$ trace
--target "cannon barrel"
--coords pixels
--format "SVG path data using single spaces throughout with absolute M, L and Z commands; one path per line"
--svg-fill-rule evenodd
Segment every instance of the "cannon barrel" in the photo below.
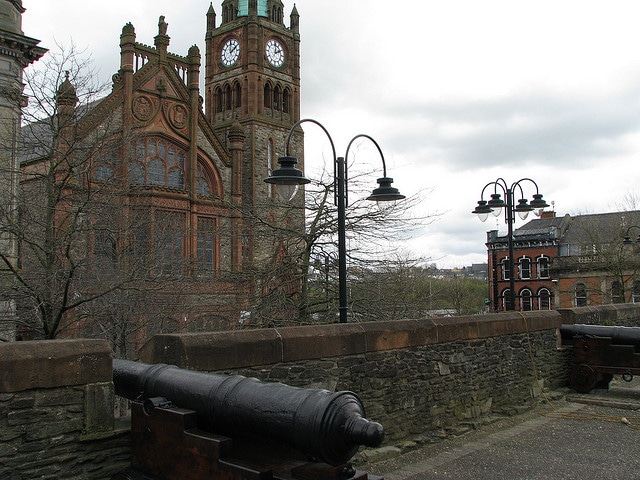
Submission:
M 612 339 L 612 344 L 623 345 L 640 345 L 640 327 L 609 326 L 591 325 L 576 324 L 574 325 L 561 325 L 560 328 L 561 339 L 563 344 L 571 344 L 574 336 L 586 336 L 609 337 Z
M 162 396 L 177 406 L 194 410 L 199 419 L 218 433 L 227 435 L 240 434 L 256 435 L 281 442 L 321 461 L 334 465 L 345 463 L 356 453 L 359 445 L 374 447 L 381 445 L 384 438 L 383 425 L 366 419 L 362 403 L 354 393 L 346 391 L 332 393 L 326 390 L 293 387 L 280 383 L 271 383 L 241 376 L 211 374 L 187 370 L 164 364 L 151 365 L 125 360 L 113 360 L 113 378 L 116 394 L 132 400 L 144 400 Z

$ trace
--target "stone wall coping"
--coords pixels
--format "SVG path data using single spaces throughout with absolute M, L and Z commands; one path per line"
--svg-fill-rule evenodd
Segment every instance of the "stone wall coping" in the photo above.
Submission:
M 339 324 L 329 324 L 236 331 L 164 334 L 153 336 L 139 351 L 139 360 L 146 363 L 165 363 L 199 371 L 213 371 L 304 360 L 326 358 L 413 347 L 462 340 L 476 339 L 558 328 L 563 323 L 561 314 L 557 311 L 533 311 L 529 312 L 510 312 L 482 315 Z
M 50 388 L 77 385 L 82 385 L 112 381 L 112 355 L 108 344 L 105 340 L 84 339 L 52 340 L 10 342 L 0 343 L 0 393 L 10 393 L 39 388 Z
M 565 324 L 585 324 L 614 325 L 620 320 L 639 318 L 640 305 L 635 303 L 627 303 L 625 304 L 613 304 L 598 306 L 574 307 L 576 308 L 559 310 Z

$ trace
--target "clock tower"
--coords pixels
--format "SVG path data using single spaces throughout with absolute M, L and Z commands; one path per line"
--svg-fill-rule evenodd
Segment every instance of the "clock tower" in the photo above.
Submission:
M 257 260 L 267 261 L 273 258 L 275 245 L 282 252 L 281 243 L 278 238 L 265 238 L 265 231 L 259 232 L 257 224 L 252 224 L 250 218 L 266 216 L 268 223 L 279 223 L 276 193 L 264 181 L 277 166 L 277 157 L 285 155 L 285 141 L 291 128 L 300 118 L 300 52 L 299 15 L 294 5 L 289 17 L 289 26 L 284 25 L 283 4 L 281 0 L 223 0 L 221 16 L 217 15 L 212 6 L 207 13 L 205 72 L 205 114 L 217 135 L 230 150 L 234 163 L 234 177 L 239 190 L 233 200 L 241 207 L 244 218 L 242 241 L 242 262 Z M 303 132 L 299 128 L 291 138 L 290 152 L 303 161 Z M 283 216 L 288 228 L 304 229 L 304 219 L 300 213 L 299 218 L 288 215 Z M 243 137 L 242 147 L 233 141 L 239 132 Z

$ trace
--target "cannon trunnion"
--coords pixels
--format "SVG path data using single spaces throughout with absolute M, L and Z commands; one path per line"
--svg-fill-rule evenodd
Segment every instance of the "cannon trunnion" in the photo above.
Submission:
M 123 360 L 114 360 L 113 375 L 116 394 L 132 399 L 132 469 L 111 480 L 162 479 L 272 479 L 332 479 L 336 480 L 378 478 L 355 470 L 348 462 L 360 445 L 380 446 L 385 435 L 382 426 L 365 418 L 363 405 L 353 392 L 330 392 L 325 390 L 296 388 L 279 383 L 262 382 L 254 378 L 201 373 L 166 365 L 149 365 Z
M 570 384 L 572 388 L 581 393 L 587 393 L 596 387 L 607 388 L 614 374 L 622 375 L 623 379 L 630 381 L 635 375 L 640 373 L 640 327 L 607 326 L 589 325 L 561 325 L 560 330 L 562 345 L 572 344 L 573 348 L 573 361 Z

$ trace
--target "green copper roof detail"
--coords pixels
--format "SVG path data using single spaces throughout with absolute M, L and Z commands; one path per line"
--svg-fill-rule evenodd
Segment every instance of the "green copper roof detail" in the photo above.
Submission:
M 257 12 L 258 16 L 268 17 L 267 0 L 257 0 Z M 249 0 L 239 0 L 238 5 L 238 17 L 248 16 L 248 8 Z

